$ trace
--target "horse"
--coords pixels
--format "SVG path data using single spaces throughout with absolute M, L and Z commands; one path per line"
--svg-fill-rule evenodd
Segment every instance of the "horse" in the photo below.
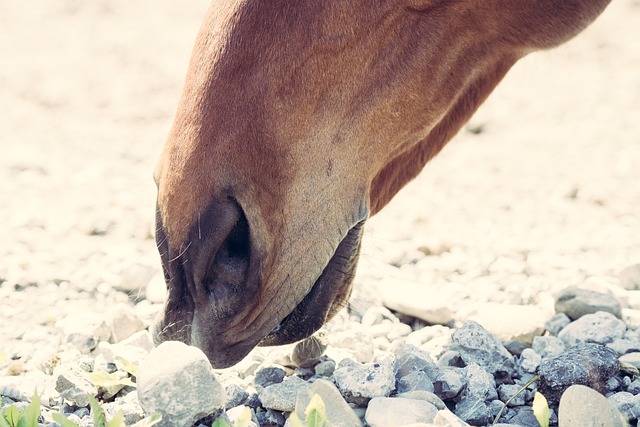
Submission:
M 229 367 L 242 359 L 257 345 L 279 345 L 298 341 L 314 333 L 349 302 L 365 221 L 384 207 L 399 190 L 423 168 L 461 128 L 517 60 L 534 51 L 556 47 L 577 35 L 600 15 L 610 0 L 396 0 L 392 1 L 216 0 L 210 5 L 198 34 L 175 118 L 153 176 L 158 188 L 156 211 L 156 238 L 168 290 L 166 303 L 153 333 L 156 341 L 178 340 L 201 348 L 215 368 Z

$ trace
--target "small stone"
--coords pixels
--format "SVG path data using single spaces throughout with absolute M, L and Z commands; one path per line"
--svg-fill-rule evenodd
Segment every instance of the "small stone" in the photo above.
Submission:
M 161 304 L 165 302 L 167 294 L 167 287 L 164 275 L 162 272 L 158 272 L 150 279 L 146 286 L 145 291 L 145 298 L 152 303 Z
M 131 306 L 127 304 L 121 303 L 112 307 L 107 311 L 106 322 L 110 329 L 111 337 L 111 342 L 116 343 L 144 329 L 144 323 L 135 312 Z
M 451 343 L 448 350 L 457 351 L 464 362 L 468 365 L 474 363 L 479 365 L 488 372 L 496 376 L 511 376 L 515 369 L 515 364 L 513 356 L 507 351 L 497 338 L 492 335 L 478 323 L 471 321 L 467 321 L 456 331 L 451 336 Z
M 502 342 L 509 341 L 514 341 L 530 345 L 534 337 L 542 334 L 544 330 L 542 326 L 550 313 L 536 306 L 530 305 L 514 305 L 494 303 L 482 303 L 484 304 L 474 305 L 473 313 L 462 320 L 471 320 L 480 324 L 489 332 Z
M 77 406 L 89 406 L 88 395 L 94 396 L 97 395 L 97 389 L 86 377 L 86 372 L 75 366 L 66 364 L 54 368 L 55 387 L 56 391 L 66 400 L 72 402 Z
M 564 328 L 558 335 L 568 348 L 580 342 L 590 342 L 604 345 L 612 342 L 617 339 L 622 338 L 626 330 L 626 325 L 611 313 L 601 311 L 596 313 L 584 315 Z
M 73 346 L 85 354 L 95 349 L 100 341 L 108 341 L 111 335 L 111 331 L 102 315 L 85 312 L 72 314 L 57 322 L 55 326 L 62 331 L 65 337 L 65 341 Z
M 566 348 L 564 344 L 560 339 L 555 336 L 540 336 L 534 338 L 532 345 L 532 350 L 543 358 L 554 356 L 560 354 L 564 352 Z
M 416 390 L 398 394 L 394 397 L 408 398 L 407 399 L 423 400 L 428 402 L 435 406 L 439 410 L 446 409 L 446 406 L 442 399 L 437 396 L 436 394 L 422 390 Z
M 556 313 L 564 313 L 572 320 L 576 320 L 587 314 L 592 314 L 598 312 L 608 312 L 620 319 L 622 318 L 621 306 L 618 300 L 611 294 L 573 287 L 570 287 L 563 290 L 556 296 L 555 307 Z
M 451 308 L 451 296 L 446 289 L 442 289 L 435 290 L 427 286 L 415 283 L 409 283 L 405 281 L 391 278 L 388 278 L 378 283 L 378 289 L 381 295 L 384 305 L 392 310 L 423 320 L 431 324 L 446 324 L 450 322 L 453 316 Z
M 159 273 L 157 268 L 147 265 L 137 263 L 128 266 L 122 269 L 119 275 L 120 276 L 120 280 L 114 287 L 119 290 L 129 294 L 134 297 L 138 294 L 141 293 L 144 288 L 155 275 Z
M 425 401 L 402 398 L 376 397 L 369 402 L 365 416 L 366 423 L 372 427 L 385 427 L 404 426 L 419 423 L 431 424 L 434 420 L 438 412 L 437 408 L 431 404 Z
M 302 421 L 306 421 L 306 416 L 305 411 L 311 399 L 315 394 L 319 395 L 324 403 L 326 412 L 327 420 L 330 425 L 337 427 L 359 427 L 363 425 L 360 419 L 344 399 L 339 391 L 334 384 L 326 380 L 321 379 L 301 389 L 298 393 L 295 406 L 295 412 Z
M 624 269 L 618 276 L 621 287 L 628 290 L 640 290 L 640 264 L 636 264 L 631 266 Z
M 525 349 L 520 356 L 518 360 L 518 366 L 521 372 L 531 373 L 531 374 L 535 373 L 543 357 L 537 353 L 532 349 Z
M 388 320 L 394 323 L 399 322 L 398 318 L 389 310 L 387 308 L 378 306 L 372 306 L 366 310 L 361 319 L 361 324 L 366 328 L 376 325 L 381 324 L 384 320 Z
M 424 351 L 410 344 L 401 344 L 394 350 L 394 370 L 397 382 L 398 393 L 416 390 L 434 391 L 433 381 L 438 375 L 440 370 L 428 354 Z
M 636 352 L 640 352 L 640 341 L 636 340 L 631 340 L 623 338 L 621 339 L 617 339 L 607 345 L 607 347 L 611 348 L 616 351 L 619 355 L 623 355 L 629 353 Z
M 564 353 L 550 358 L 543 359 L 538 369 L 539 378 L 538 391 L 544 395 L 551 404 L 557 403 L 565 390 L 572 385 L 577 384 L 585 385 L 602 393 L 606 391 L 605 383 L 610 378 L 618 374 L 619 368 L 618 356 L 614 351 L 604 346 L 587 343 L 581 343 L 569 349 Z
M 238 405 L 238 406 L 230 408 L 226 410 L 226 414 L 228 418 L 229 424 L 227 425 L 235 425 L 239 424 L 238 418 L 244 416 L 246 411 L 251 409 L 247 407 L 242 405 Z M 260 427 L 254 422 L 250 420 L 248 424 L 242 424 L 248 427 Z M 252 418 L 256 415 L 252 413 Z
M 297 343 L 292 352 L 291 359 L 296 366 L 303 367 L 311 367 L 318 363 L 327 346 L 327 339 L 324 331 L 320 331 L 315 334 Z
M 636 369 L 640 370 L 640 353 L 636 352 L 632 353 L 625 354 L 619 357 L 619 359 L 620 363 L 627 364 L 634 366 Z
M 507 403 L 508 400 L 511 399 L 508 404 L 509 407 L 521 406 L 525 404 L 526 396 L 526 392 L 524 391 L 519 393 L 521 386 L 514 384 L 503 384 L 498 387 L 498 393 L 499 399 L 503 402 Z
M 241 405 L 245 403 L 249 397 L 249 393 L 236 384 L 231 384 L 225 386 L 226 399 L 225 408 L 227 410 Z
M 473 398 L 485 401 L 496 399 L 498 396 L 495 386 L 495 382 L 494 377 L 480 366 L 472 363 L 465 368 L 464 369 L 467 385 L 462 394 L 464 398 Z
M 539 424 L 530 406 L 519 406 L 514 408 L 516 412 L 514 416 L 509 420 L 509 424 L 524 427 L 539 427 Z
M 623 427 L 628 425 L 626 419 L 609 400 L 596 391 L 583 385 L 572 385 L 563 393 L 559 404 L 558 413 L 558 427 L 593 426 Z
M 438 411 L 438 413 L 434 419 L 432 426 L 437 427 L 468 427 L 469 425 L 454 414 L 454 413 L 447 409 L 443 409 Z
M 286 373 L 282 367 L 278 366 L 268 366 L 263 368 L 256 371 L 254 379 L 254 385 L 261 387 L 267 387 L 270 385 L 280 383 L 284 380 Z
M 334 373 L 333 378 L 342 394 L 348 402 L 361 406 L 365 406 L 368 401 L 375 397 L 381 397 L 388 396 L 395 388 L 395 377 L 393 367 L 391 361 L 382 361 L 378 363 L 356 364 L 358 363 L 344 361 Z
M 558 313 L 551 317 L 545 324 L 545 328 L 552 336 L 557 336 L 562 329 L 571 323 L 571 319 L 564 313 Z
M 286 422 L 284 415 L 280 412 L 269 409 L 265 411 L 261 411 L 256 414 L 256 418 L 257 422 L 260 427 L 277 427 L 284 426 Z
M 308 383 L 296 376 L 291 376 L 286 378 L 282 382 L 269 385 L 259 392 L 259 397 L 263 407 L 269 409 L 288 412 L 294 411 L 298 392 Z
M 434 388 L 434 392 L 440 399 L 450 399 L 456 397 L 466 385 L 467 383 L 466 377 L 463 370 L 455 368 L 441 368 L 433 383 Z
M 483 400 L 472 397 L 464 398 L 455 405 L 455 414 L 463 421 L 472 425 L 487 425 L 492 419 L 492 414 L 487 405 Z
M 145 413 L 149 414 L 158 413 L 162 414 L 161 427 L 189 427 L 196 421 L 206 416 L 220 412 L 225 406 L 226 397 L 224 389 L 218 380 L 206 356 L 200 349 L 175 341 L 166 341 L 150 352 L 146 359 L 139 366 L 137 373 L 138 399 Z
M 640 394 L 640 379 L 634 379 L 627 387 L 627 391 L 632 394 L 636 395 Z
M 620 392 L 612 395 L 607 399 L 625 416 L 626 416 L 629 422 L 633 422 L 639 418 L 640 414 L 640 396 L 635 396 L 628 392 Z
M 314 370 L 315 374 L 319 376 L 329 377 L 333 375 L 334 371 L 335 371 L 336 365 L 335 361 L 329 358 L 325 359 L 315 365 Z

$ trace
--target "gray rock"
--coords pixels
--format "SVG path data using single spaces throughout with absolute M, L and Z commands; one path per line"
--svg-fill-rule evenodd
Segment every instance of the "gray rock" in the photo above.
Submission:
M 332 426 L 339 427 L 359 427 L 363 425 L 360 419 L 344 399 L 339 391 L 333 383 L 325 380 L 316 380 L 315 382 L 301 389 L 298 393 L 295 406 L 295 411 L 299 418 L 304 421 L 306 420 L 305 410 L 314 394 L 318 394 L 322 399 L 325 405 L 327 419 Z
M 441 399 L 435 394 L 427 391 L 421 390 L 417 390 L 404 393 L 398 394 L 394 397 L 400 397 L 410 399 L 423 400 L 428 402 L 435 406 L 438 410 L 442 410 L 446 409 L 446 406 L 442 399 Z
M 65 364 L 55 368 L 53 373 L 55 384 L 55 388 L 62 398 L 73 403 L 77 406 L 82 407 L 89 405 L 88 395 L 94 396 L 97 395 L 97 388 L 88 380 L 84 371 L 78 367 L 69 364 Z
M 580 385 L 573 385 L 565 390 L 560 401 L 558 411 L 558 427 L 593 426 L 622 427 L 627 427 L 626 417 L 622 415 L 612 403 L 599 393 L 586 386 Z
M 440 399 L 450 399 L 456 397 L 467 384 L 467 380 L 463 370 L 455 368 L 442 368 L 433 383 L 434 388 L 434 392 Z
M 314 370 L 315 374 L 319 376 L 330 377 L 334 373 L 336 366 L 336 362 L 332 359 L 328 358 L 321 361 L 315 365 Z
M 365 416 L 365 420 L 370 427 L 383 427 L 406 426 L 412 424 L 420 423 L 431 424 L 434 420 L 438 412 L 437 408 L 426 401 L 402 398 L 376 397 L 369 402 Z
M 291 412 L 295 410 L 296 400 L 298 392 L 308 383 L 296 376 L 291 376 L 279 383 L 273 384 L 266 387 L 261 391 L 258 394 L 264 408 L 280 411 Z
M 555 336 L 539 336 L 534 338 L 532 345 L 532 349 L 539 355 L 544 358 L 554 356 L 563 353 L 566 349 L 563 341 Z
M 600 344 L 604 345 L 612 342 L 617 339 L 622 338 L 626 330 L 626 325 L 620 320 L 610 313 L 601 311 L 593 314 L 587 314 L 565 327 L 558 335 L 568 348 L 580 342 L 587 342 Z
M 281 383 L 284 379 L 286 374 L 285 370 L 279 366 L 267 366 L 260 369 L 255 373 L 254 381 L 254 385 L 261 387 L 267 387 L 273 384 Z
M 509 424 L 524 427 L 539 427 L 539 423 L 535 417 L 532 408 L 529 406 L 522 406 L 514 408 L 516 412 L 514 416 L 509 420 Z
M 545 328 L 552 336 L 557 336 L 560 331 L 569 324 L 571 323 L 571 319 L 564 313 L 558 313 L 551 317 L 545 324 Z
M 100 341 L 108 341 L 111 335 L 111 331 L 105 320 L 103 315 L 84 312 L 79 312 L 68 316 L 55 323 L 55 326 L 62 331 L 65 337 L 64 340 L 85 354 L 95 349 Z
M 630 383 L 627 387 L 627 391 L 633 394 L 633 395 L 637 395 L 640 394 L 640 379 L 637 379 L 637 378 L 630 382 Z
M 635 264 L 623 270 L 618 276 L 621 287 L 628 290 L 636 290 L 640 289 L 640 264 Z
M 141 318 L 137 315 L 131 306 L 127 304 L 122 303 L 115 305 L 108 310 L 106 316 L 106 322 L 110 330 L 111 336 L 111 342 L 117 343 L 144 329 L 145 325 Z
M 640 341 L 636 340 L 631 340 L 623 338 L 621 339 L 617 339 L 606 345 L 610 348 L 616 351 L 619 355 L 623 355 L 629 353 L 636 352 L 640 352 Z
M 534 373 L 538 367 L 543 357 L 537 353 L 532 349 L 525 349 L 520 356 L 517 364 L 521 372 L 530 373 Z
M 398 393 L 405 393 L 405 392 L 421 390 L 430 392 L 434 392 L 434 388 L 433 381 L 424 371 L 415 371 L 408 374 L 397 380 L 396 384 L 396 388 Z
M 495 386 L 495 382 L 494 377 L 480 366 L 476 364 L 470 364 L 464 369 L 466 378 L 467 385 L 462 394 L 464 398 L 473 398 L 485 401 L 496 399 L 498 396 Z
M 572 320 L 576 320 L 587 314 L 592 314 L 598 312 L 608 312 L 620 319 L 622 318 L 621 306 L 618 300 L 611 294 L 573 287 L 568 287 L 556 295 L 555 307 L 556 313 L 564 313 Z
M 268 410 L 259 412 L 256 415 L 257 425 L 261 427 L 265 427 L 276 426 L 274 427 L 284 426 L 286 421 L 284 415 L 280 412 L 269 409 Z
M 343 361 L 340 366 L 334 373 L 334 379 L 340 391 L 347 401 L 363 407 L 371 398 L 388 396 L 395 388 L 395 379 L 392 361 L 383 361 L 376 363 L 359 364 L 352 361 Z
M 538 391 L 544 395 L 551 405 L 559 402 L 563 392 L 572 385 L 577 384 L 585 385 L 602 393 L 606 391 L 606 381 L 617 374 L 619 370 L 618 356 L 614 351 L 603 346 L 589 343 L 575 345 L 564 353 L 547 359 L 543 359 L 538 370 L 539 377 Z
M 461 327 L 451 335 L 451 343 L 448 350 L 457 351 L 465 364 L 475 363 L 479 365 L 494 376 L 509 376 L 513 374 L 515 367 L 514 358 L 494 336 L 476 322 L 468 321 Z
M 226 399 L 225 408 L 227 410 L 232 408 L 243 404 L 249 397 L 249 393 L 236 384 L 231 384 L 225 386 Z
M 463 421 L 472 425 L 488 425 L 492 420 L 492 414 L 487 404 L 483 400 L 472 397 L 463 398 L 463 399 L 455 405 L 455 414 Z
M 218 380 L 207 358 L 201 350 L 175 341 L 168 341 L 161 344 L 149 353 L 148 357 L 140 364 L 137 373 L 138 397 L 142 408 L 146 414 L 161 413 L 163 418 L 159 426 L 189 427 L 197 420 L 211 414 L 217 413 L 224 408 L 226 397 L 224 389 Z
M 505 403 L 510 399 L 508 406 L 512 407 L 521 406 L 525 404 L 527 392 L 525 391 L 519 393 L 521 386 L 514 384 L 503 384 L 498 387 L 498 395 L 500 400 Z
M 612 395 L 607 399 L 627 418 L 629 422 L 633 422 L 639 418 L 640 414 L 640 396 L 635 396 L 628 392 L 620 392 Z
M 428 353 L 410 344 L 402 344 L 394 350 L 394 371 L 397 382 L 397 389 L 398 393 L 416 390 L 434 391 L 433 381 L 438 375 L 440 370 L 430 357 Z

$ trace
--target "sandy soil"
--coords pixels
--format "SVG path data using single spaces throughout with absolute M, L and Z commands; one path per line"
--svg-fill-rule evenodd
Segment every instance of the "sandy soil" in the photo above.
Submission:
M 155 189 L 151 174 L 174 113 L 195 34 L 208 1 L 52 0 L 34 3 L 0 0 L 0 200 L 0 346 L 5 347 L 36 325 L 48 325 L 66 309 L 99 309 L 107 288 L 121 280 L 121 272 L 134 263 L 159 268 L 152 237 Z M 476 287 L 499 283 L 501 291 L 522 303 L 539 302 L 538 293 L 590 280 L 606 285 L 615 283 L 618 272 L 640 260 L 640 0 L 617 0 L 589 30 L 562 48 L 530 56 L 519 63 L 471 121 L 469 129 L 482 129 L 482 133 L 462 132 L 432 164 L 369 225 L 358 281 L 366 285 L 388 275 L 433 284 L 460 282 Z M 46 292 L 63 292 L 54 285 L 67 281 L 83 291 L 64 307 L 49 307 Z M 449 250 L 418 269 L 408 258 L 420 247 L 438 248 L 444 245 Z M 30 293 L 14 291 L 15 284 L 32 289 Z M 390 262 L 407 268 L 389 267 Z

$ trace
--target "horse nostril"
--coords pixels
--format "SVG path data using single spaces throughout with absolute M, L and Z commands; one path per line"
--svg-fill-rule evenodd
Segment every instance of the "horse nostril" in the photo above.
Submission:
M 216 292 L 218 287 L 223 287 L 234 293 L 240 292 L 247 279 L 247 272 L 249 267 L 250 257 L 250 243 L 248 222 L 242 210 L 238 207 L 240 213 L 238 219 L 229 233 L 220 246 L 208 267 L 202 280 L 202 282 L 208 292 Z

